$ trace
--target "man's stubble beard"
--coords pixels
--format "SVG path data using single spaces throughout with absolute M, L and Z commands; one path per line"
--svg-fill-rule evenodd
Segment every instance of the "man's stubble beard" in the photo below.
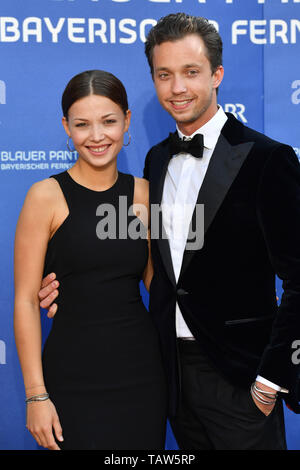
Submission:
M 194 114 L 192 116 L 180 119 L 172 113 L 168 111 L 171 116 L 175 119 L 176 123 L 181 124 L 192 124 L 203 116 L 210 106 L 212 102 L 213 98 L 213 91 L 212 89 L 210 95 L 207 99 L 206 102 L 200 110 L 195 110 Z

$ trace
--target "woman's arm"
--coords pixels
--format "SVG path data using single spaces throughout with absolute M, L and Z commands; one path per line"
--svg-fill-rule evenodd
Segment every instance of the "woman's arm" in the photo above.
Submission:
M 149 293 L 150 290 L 150 287 L 154 272 L 153 267 L 152 259 L 151 254 L 151 245 L 150 234 L 150 230 L 148 230 L 148 238 L 147 236 L 148 244 L 148 259 L 147 264 L 142 277 L 144 284 Z
M 53 196 L 54 186 L 48 179 L 33 185 L 27 194 L 17 225 L 15 240 L 15 251 L 14 264 L 15 286 L 14 325 L 16 344 L 24 380 L 26 398 L 46 392 L 43 376 L 41 356 L 41 333 L 40 314 L 38 292 L 40 288 L 44 265 L 44 261 L 51 230 L 54 213 L 53 208 Z M 27 405 L 27 426 L 39 444 L 52 449 L 59 449 L 55 442 L 52 431 L 52 425 L 60 436 L 61 433 L 59 423 L 52 401 L 48 400 L 41 402 L 34 402 Z
M 147 229 L 148 251 L 148 259 L 147 264 L 142 277 L 145 287 L 149 291 L 153 275 L 153 267 L 151 253 L 150 226 L 149 194 L 149 182 L 142 178 L 135 178 L 134 206 L 134 212 L 136 216 L 140 218 L 144 225 Z

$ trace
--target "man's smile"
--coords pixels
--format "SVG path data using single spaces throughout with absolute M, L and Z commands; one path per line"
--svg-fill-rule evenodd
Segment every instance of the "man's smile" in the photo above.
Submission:
M 173 109 L 178 110 L 183 110 L 189 107 L 190 104 L 192 103 L 193 99 L 188 99 L 182 100 L 176 99 L 178 100 L 169 100 L 170 103 L 173 108 Z

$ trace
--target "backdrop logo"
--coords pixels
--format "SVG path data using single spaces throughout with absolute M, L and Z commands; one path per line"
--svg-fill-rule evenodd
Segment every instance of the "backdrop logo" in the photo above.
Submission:
M 0 365 L 6 364 L 6 345 L 4 341 L 2 340 L 0 340 Z
M 231 103 L 226 103 L 224 106 L 225 113 L 226 112 L 228 112 L 233 114 L 236 118 L 241 120 L 241 122 L 246 123 L 248 122 L 244 114 L 246 109 L 244 104 L 238 103 L 235 104 Z
M 237 44 L 240 36 L 248 36 L 251 42 L 258 45 L 267 44 L 275 44 L 279 43 L 284 44 L 293 44 L 297 43 L 297 40 L 300 29 L 300 23 L 299 19 L 291 19 L 288 21 L 281 19 L 272 19 L 268 21 L 265 19 L 260 20 L 237 20 L 232 23 L 232 44 Z
M 123 18 L 119 20 L 112 18 L 106 20 L 102 18 L 69 18 L 61 17 L 52 21 L 49 17 L 28 17 L 20 21 L 14 17 L 0 17 L 0 43 L 12 43 L 22 41 L 25 43 L 32 42 L 41 43 L 45 40 L 50 40 L 54 43 L 58 43 L 63 37 L 74 43 L 93 43 L 97 40 L 104 44 L 109 43 L 114 44 L 117 42 L 124 44 L 131 44 L 136 42 L 138 38 L 145 43 L 148 29 L 155 25 L 157 21 L 150 18 L 143 19 L 139 22 L 132 18 Z
M 292 103 L 297 105 L 298 104 L 300 103 L 300 80 L 296 80 L 292 82 L 291 88 L 296 90 L 292 93 L 291 98 Z
M 0 104 L 6 104 L 6 85 L 4 81 L 0 80 Z
M 147 31 L 158 22 L 152 18 L 146 18 L 139 20 L 132 18 L 123 18 L 118 20 L 114 18 L 82 18 L 63 17 L 52 19 L 48 17 L 28 17 L 21 19 L 14 17 L 0 17 L 0 43 L 12 43 L 20 41 L 25 43 L 32 42 L 40 43 L 45 40 L 57 43 L 63 38 L 75 43 L 92 43 L 99 41 L 104 44 L 109 43 L 113 44 L 117 42 L 128 44 L 136 43 L 138 36 L 142 43 L 146 41 Z M 237 44 L 241 41 L 245 40 L 257 45 L 270 44 L 296 44 L 300 35 L 300 19 L 292 19 L 288 21 L 282 19 L 260 20 L 237 20 L 232 23 L 231 28 L 232 44 Z M 219 30 L 217 21 L 209 21 Z

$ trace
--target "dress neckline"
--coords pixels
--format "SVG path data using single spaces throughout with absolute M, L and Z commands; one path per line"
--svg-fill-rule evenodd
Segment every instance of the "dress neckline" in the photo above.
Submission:
M 80 188 L 81 188 L 86 191 L 90 191 L 89 192 L 101 194 L 106 193 L 113 189 L 115 187 L 116 187 L 120 179 L 120 172 L 118 171 L 117 177 L 115 182 L 114 182 L 112 186 L 105 190 L 99 190 L 99 191 L 91 189 L 75 181 L 68 171 L 66 171 L 66 174 L 69 180 L 75 185 Z

